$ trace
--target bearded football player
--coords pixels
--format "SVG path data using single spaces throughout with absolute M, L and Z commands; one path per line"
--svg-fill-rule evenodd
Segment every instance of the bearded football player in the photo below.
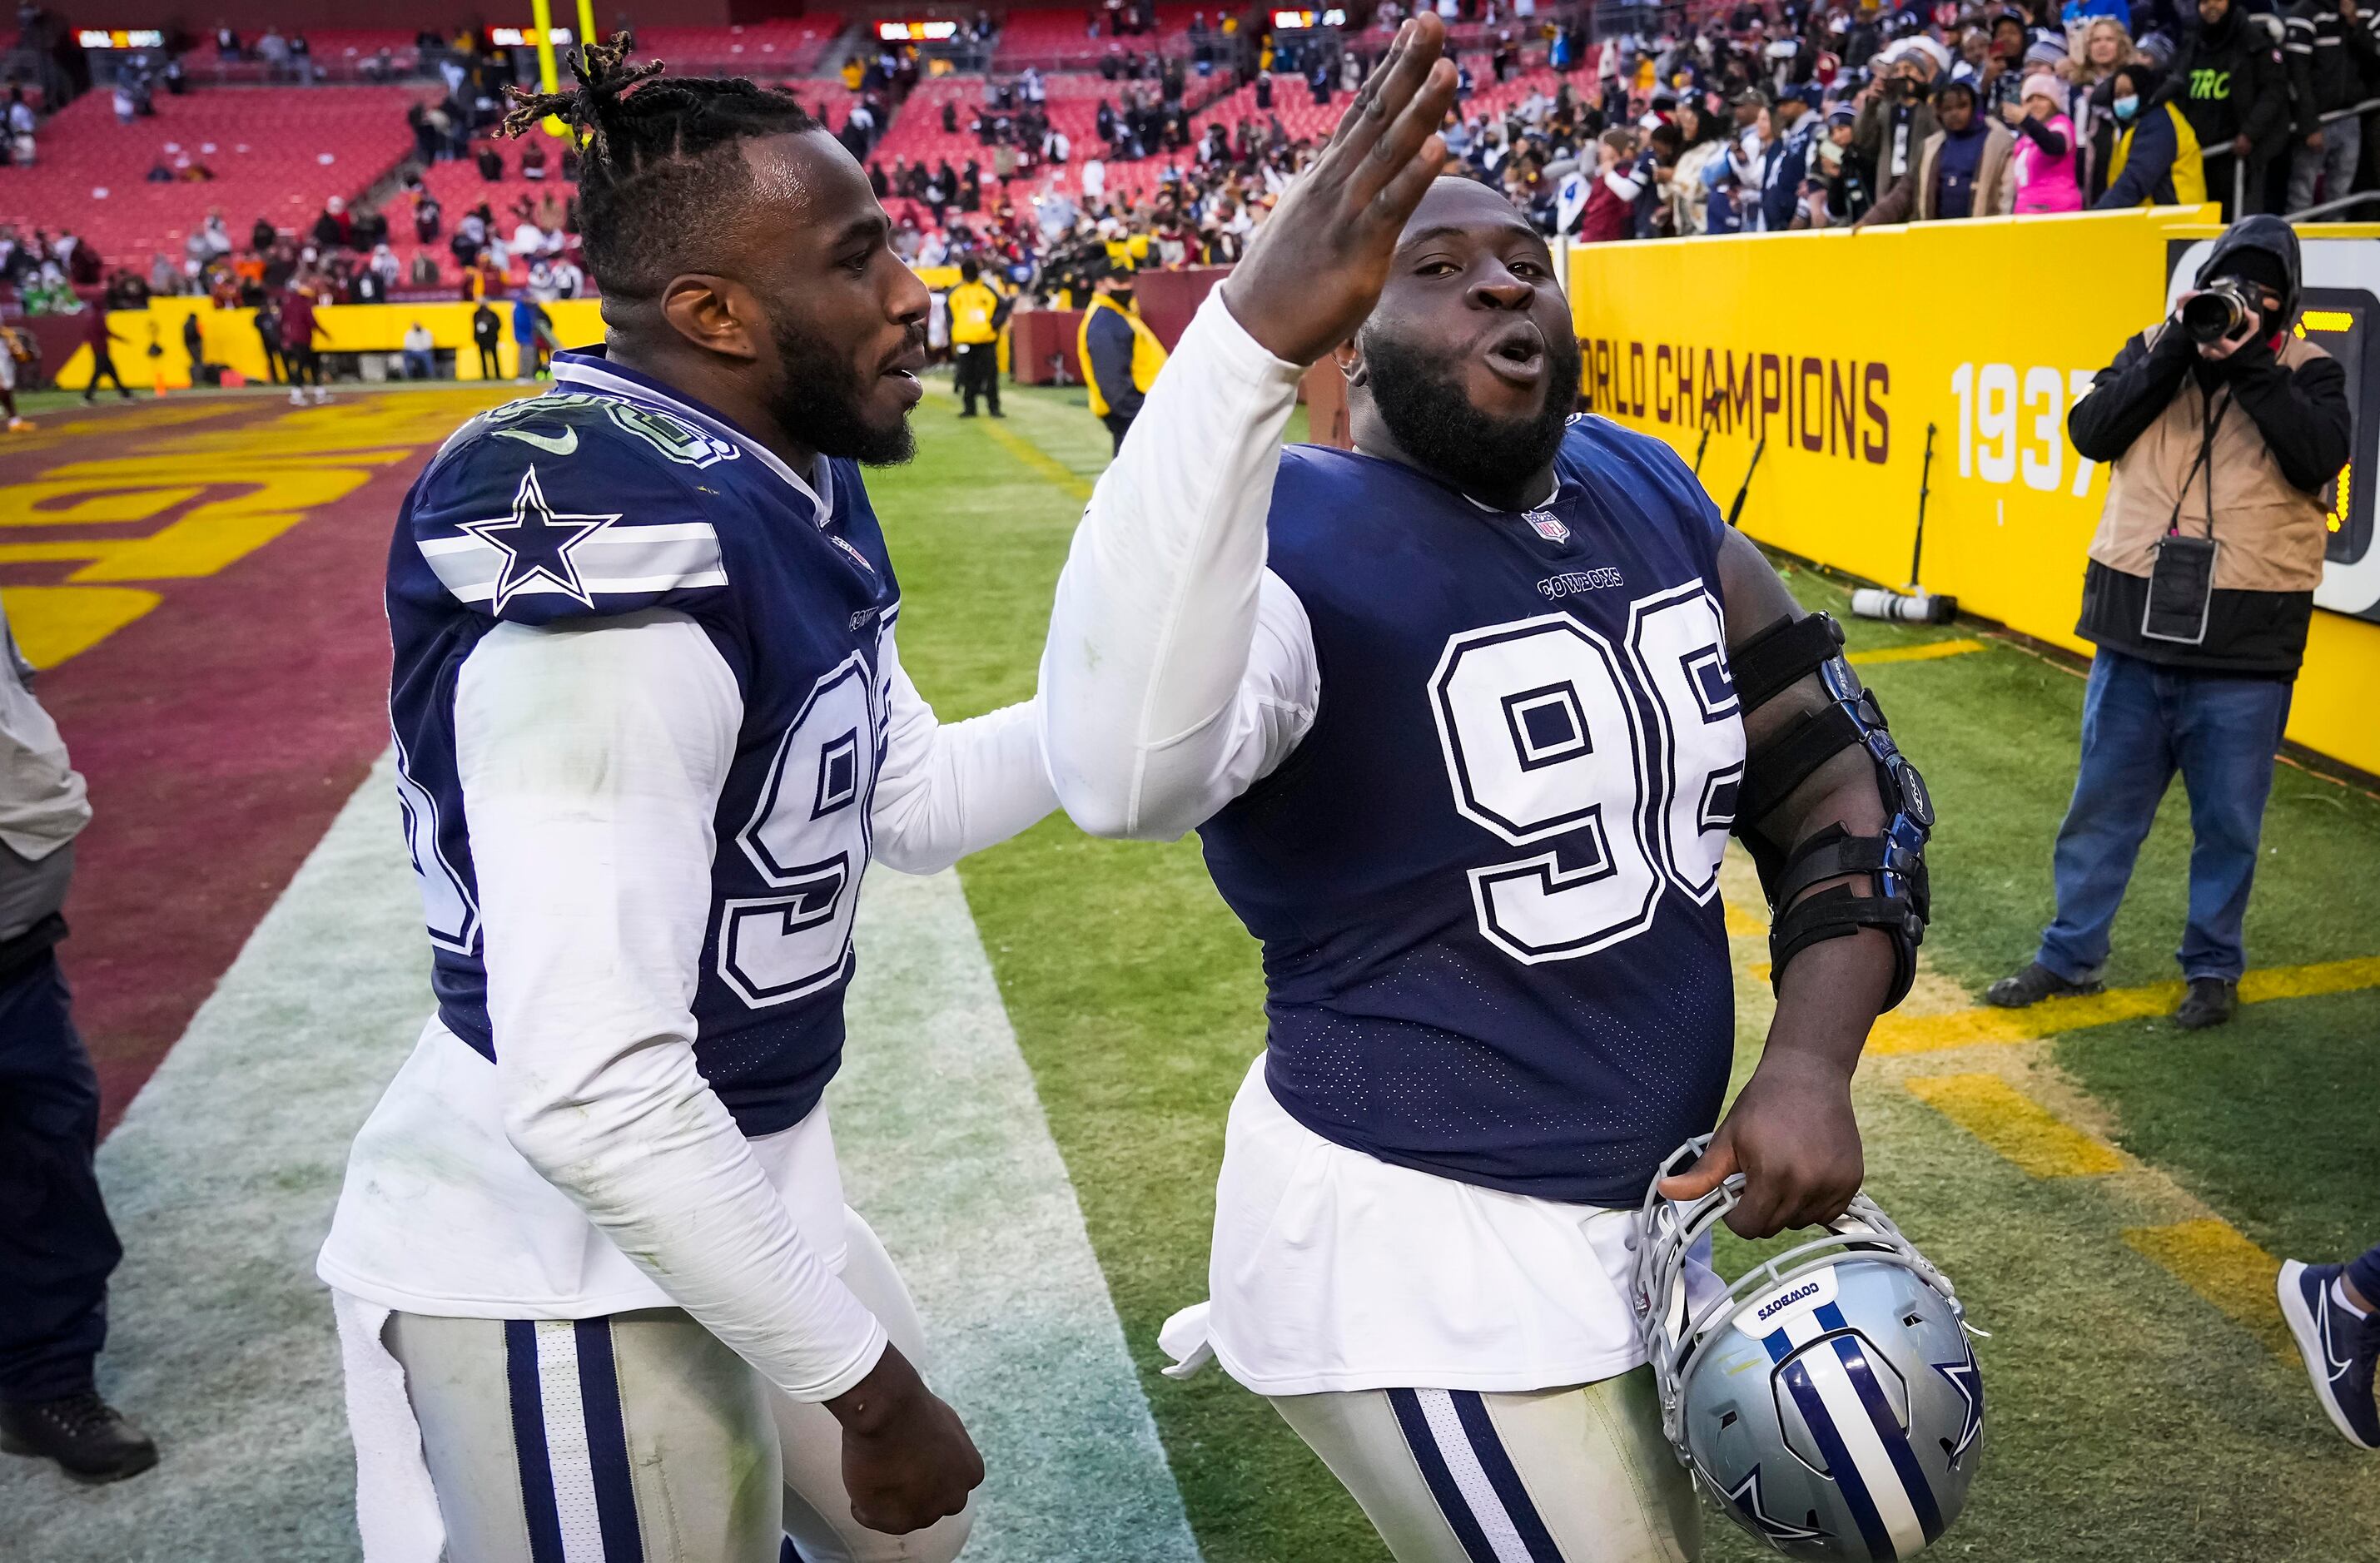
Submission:
M 1206 1304 L 1168 1326 L 1168 1350 L 1220 1363 L 1271 1402 L 1353 1493 L 1401 1563 L 1683 1558 L 1699 1546 L 1690 1479 L 1665 1442 L 1630 1300 L 1639 1203 L 1671 1151 L 1717 1125 L 1706 1153 L 1664 1192 L 1694 1198 L 1739 1171 L 1747 1183 L 1729 1224 L 1749 1237 L 1838 1217 L 1862 1182 L 1850 1079 L 1870 1025 L 1909 986 L 1925 913 L 1925 795 L 1845 663 L 1832 621 L 1802 613 L 1757 548 L 1725 527 L 1687 467 L 1662 443 L 1573 411 L 1580 358 L 1547 243 L 1492 190 L 1440 174 L 1439 124 L 1454 88 L 1434 16 L 1412 20 L 1332 141 L 1191 326 L 1094 496 L 1061 581 L 1039 692 L 1057 793 L 1078 823 L 1105 835 L 1166 839 L 1196 828 L 1216 885 L 1263 945 L 1269 1037 L 1230 1112 Z M 1718 868 L 1730 831 L 1745 840 L 1770 897 L 1776 1014 L 1757 1070 L 1721 1121 L 1735 1022 Z M 1303 370 L 1328 355 L 1346 378 L 1354 450 L 1279 446 Z
M 552 389 L 469 422 L 431 460 L 404 503 L 388 566 L 398 791 L 434 952 L 435 1015 L 358 1136 L 320 1273 L 334 1288 L 358 1459 L 360 1529 L 373 1559 L 776 1563 L 788 1535 L 803 1559 L 949 1559 L 963 1544 L 982 1462 L 957 1418 L 924 1384 L 919 1320 L 883 1248 L 843 1200 L 822 1093 L 840 1059 L 856 896 L 869 861 L 929 873 L 1054 808 L 1029 706 L 941 727 L 899 665 L 899 590 L 859 468 L 908 455 L 929 296 L 888 246 L 890 226 L 858 165 L 789 99 L 741 80 L 645 79 L 660 67 L 622 67 L 623 42 L 581 56 L 578 90 L 518 104 L 513 132 L 556 114 L 581 138 L 584 248 L 602 290 L 605 345 L 556 356 Z

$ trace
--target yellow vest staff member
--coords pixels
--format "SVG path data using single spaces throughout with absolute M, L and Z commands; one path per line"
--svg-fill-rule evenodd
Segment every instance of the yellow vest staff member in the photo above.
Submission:
M 1000 406 L 997 341 L 1007 306 L 996 289 L 981 279 L 978 262 L 970 258 L 960 261 L 961 283 L 947 295 L 951 338 L 954 353 L 956 387 L 963 400 L 962 418 L 976 417 L 978 394 L 988 400 L 990 417 L 1004 417 Z
M 1133 309 L 1132 273 L 1111 269 L 1095 280 L 1093 296 L 1078 330 L 1078 351 L 1091 410 L 1108 428 L 1118 451 L 1151 385 L 1167 359 L 1166 350 Z

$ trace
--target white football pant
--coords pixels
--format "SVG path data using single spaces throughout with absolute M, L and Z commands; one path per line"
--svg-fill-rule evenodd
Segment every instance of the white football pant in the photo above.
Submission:
M 503 1321 L 391 1314 L 382 1338 L 403 1371 L 447 1536 L 447 1563 L 779 1563 L 787 1534 L 801 1563 L 950 1563 L 969 1535 L 973 1509 L 903 1537 L 869 1531 L 854 1521 L 841 1476 L 841 1426 L 822 1405 L 790 1400 L 679 1309 L 652 1309 L 578 1321 Z M 849 1256 L 841 1275 L 912 1363 L 925 1363 L 922 1325 L 900 1276 L 870 1228 L 848 1210 Z
M 1581 1387 L 1528 1393 L 1493 1393 L 1423 1388 L 1272 1397 L 1272 1404 L 1354 1496 L 1399 1563 L 1690 1563 L 1700 1552 L 1700 1515 L 1690 1476 L 1662 1435 L 1651 1369 L 1640 1367 L 1627 1375 Z

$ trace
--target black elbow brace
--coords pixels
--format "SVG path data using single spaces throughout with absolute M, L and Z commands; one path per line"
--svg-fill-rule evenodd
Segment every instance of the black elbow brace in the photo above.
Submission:
M 1859 687 L 1841 654 L 1843 633 L 1832 616 L 1822 613 L 1781 624 L 1757 637 L 1730 659 L 1741 709 L 1748 715 L 1804 676 L 1817 674 L 1832 703 L 1807 715 L 1748 757 L 1739 804 L 1737 833 L 1752 854 L 1770 904 L 1771 986 L 1779 984 L 1791 960 L 1808 946 L 1875 927 L 1889 935 L 1895 950 L 1895 974 L 1886 1008 L 1899 1004 L 1911 987 L 1931 902 L 1924 852 L 1935 818 L 1922 776 L 1896 746 L 1874 695 Z M 1830 826 L 1789 849 L 1761 832 L 1760 823 L 1834 755 L 1856 746 L 1865 750 L 1874 763 L 1888 823 L 1878 836 L 1854 836 L 1839 825 Z M 1828 879 L 1861 874 L 1872 878 L 1873 894 L 1840 884 L 1812 895 L 1809 888 Z

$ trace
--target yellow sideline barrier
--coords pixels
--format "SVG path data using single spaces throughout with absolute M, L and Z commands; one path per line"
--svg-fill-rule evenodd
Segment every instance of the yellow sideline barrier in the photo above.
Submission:
M 267 379 L 267 365 L 251 309 L 216 309 L 204 298 L 163 297 L 152 299 L 147 310 L 113 310 L 108 321 L 117 340 L 112 351 L 116 369 L 129 386 L 147 388 L 159 377 L 168 390 L 187 389 L 195 382 L 183 342 L 184 320 L 194 314 L 200 318 L 207 361 L 226 365 L 253 382 Z M 400 352 L 405 333 L 416 321 L 429 328 L 438 347 L 455 350 L 455 377 L 468 381 L 481 379 L 470 324 L 477 305 L 460 300 L 415 304 L 332 305 L 319 309 L 317 347 L 323 352 Z M 572 346 L 600 343 L 603 333 L 600 300 L 577 299 L 546 304 L 559 345 Z M 499 351 L 501 371 L 508 377 L 517 373 L 517 351 L 512 333 L 512 303 L 507 297 L 491 302 L 501 321 Z M 55 384 L 76 390 L 88 383 L 91 365 L 88 348 L 79 346 L 52 371 Z M 148 353 L 152 328 L 161 353 L 153 361 Z
M 2086 549 L 2106 491 L 2106 468 L 2081 460 L 2065 436 L 2065 413 L 2129 336 L 2166 313 L 2168 263 L 2214 234 L 2212 207 L 1980 221 L 1866 230 L 1591 245 L 1572 249 L 1569 282 L 1592 407 L 1665 440 L 1692 461 L 1709 422 L 1700 477 L 1725 511 L 1766 436 L 1741 521 L 1754 538 L 1857 576 L 1899 587 L 1908 580 L 1927 427 L 1935 428 L 1922 575 L 1926 588 L 2023 634 L 2073 649 Z M 2288 732 L 2292 741 L 2366 772 L 2380 772 L 2380 624 L 2317 610 Z M 2342 239 L 2307 228 L 2310 286 L 2322 256 L 2380 275 L 2380 247 L 2356 228 Z M 2359 469 L 2380 407 L 2362 406 L 2356 449 Z
M 265 380 L 268 370 L 251 309 L 217 309 L 201 298 L 159 297 L 145 309 L 111 311 L 115 367 L 129 385 L 146 389 L 160 379 L 168 391 L 189 388 L 196 382 L 182 339 L 185 318 L 200 316 L 207 361 L 226 365 L 252 382 Z M 474 303 L 448 301 L 419 304 L 331 305 L 317 310 L 322 333 L 316 345 L 322 352 L 399 352 L 405 333 L 417 320 L 431 330 L 436 346 L 455 351 L 455 378 L 473 382 L 480 378 L 471 329 Z M 599 344 L 603 334 L 600 299 L 576 299 L 545 305 L 562 346 Z M 76 390 L 88 383 L 91 367 L 89 349 L 79 346 L 52 371 L 54 383 Z M 501 320 L 500 368 L 507 378 L 518 372 L 510 298 L 491 301 Z M 944 292 L 960 279 L 955 266 L 929 269 L 918 273 L 930 288 Z M 153 361 L 147 351 L 152 328 L 161 352 Z M 1001 343 L 1005 371 L 1005 333 Z

